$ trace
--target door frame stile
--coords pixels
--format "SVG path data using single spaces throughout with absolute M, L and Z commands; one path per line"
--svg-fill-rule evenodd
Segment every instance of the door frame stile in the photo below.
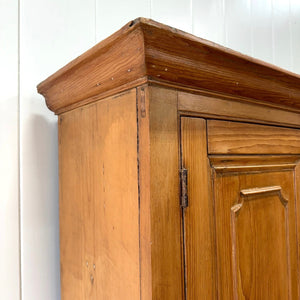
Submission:
M 182 206 L 181 194 L 182 190 L 181 191 L 182 181 L 181 170 L 185 169 L 184 162 L 183 163 L 182 144 L 182 116 L 178 114 L 179 123 L 178 121 L 179 127 L 178 125 L 179 132 L 178 137 L 179 135 L 179 167 L 180 165 L 179 174 L 179 178 L 180 198 L 179 204 L 181 207 L 181 211 L 182 231 L 182 258 L 183 274 L 184 300 L 187 300 L 187 278 L 186 257 L 186 241 L 185 220 L 185 212 L 187 207 Z

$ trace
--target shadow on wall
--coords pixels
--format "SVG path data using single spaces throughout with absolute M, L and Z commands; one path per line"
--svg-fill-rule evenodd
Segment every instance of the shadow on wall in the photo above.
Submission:
M 19 299 L 19 283 L 18 279 L 19 273 L 19 226 L 18 219 L 19 215 L 18 184 L 18 99 L 17 95 L 11 97 L 6 95 L 4 86 L 4 95 L 2 91 L 0 102 L 0 158 L 0 185 L 1 189 L 0 204 L 0 299 Z M 12 93 L 14 91 L 11 87 Z
M 23 122 L 22 132 L 21 165 L 21 207 L 22 263 L 23 291 L 25 295 L 43 295 L 44 300 L 53 300 L 60 299 L 59 244 L 59 217 L 58 194 L 58 149 L 57 126 L 57 118 L 50 115 L 48 111 L 47 114 L 30 114 Z M 34 286 L 31 282 L 35 282 Z

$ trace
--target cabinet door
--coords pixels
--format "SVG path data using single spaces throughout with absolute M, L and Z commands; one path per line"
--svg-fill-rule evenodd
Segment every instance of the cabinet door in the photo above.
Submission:
M 210 147 L 207 134 L 207 125 L 204 119 L 182 117 L 181 122 L 182 165 L 188 169 L 188 188 L 189 206 L 183 211 L 186 291 L 187 299 L 298 299 L 297 217 L 297 176 L 296 172 L 299 156 L 295 147 L 295 136 L 290 140 L 293 145 L 293 153 L 289 155 L 289 135 L 284 135 L 286 147 L 278 149 L 278 153 L 271 155 L 267 139 L 262 143 L 260 134 L 256 134 L 256 130 L 264 132 L 270 127 L 255 125 L 251 134 L 251 153 L 249 153 L 247 134 L 243 136 L 245 144 L 233 129 L 230 134 L 231 146 L 236 136 L 239 144 L 238 151 L 244 149 L 242 153 L 209 154 L 210 149 L 219 149 Z M 271 127 L 274 137 L 279 138 L 282 130 L 277 131 Z M 239 125 L 242 132 L 244 125 Z M 283 153 L 285 148 L 288 154 Z M 224 134 L 219 135 L 224 139 Z

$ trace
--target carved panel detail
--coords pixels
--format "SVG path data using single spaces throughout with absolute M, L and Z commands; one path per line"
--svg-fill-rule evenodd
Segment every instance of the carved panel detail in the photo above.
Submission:
M 274 271 L 284 273 L 286 283 L 282 285 L 283 287 L 280 294 L 290 299 L 291 295 L 290 276 L 291 278 L 290 261 L 289 228 L 288 221 L 288 200 L 283 196 L 281 186 L 268 186 L 266 187 L 258 187 L 241 190 L 239 201 L 231 207 L 231 223 L 232 245 L 232 267 L 234 300 L 243 299 L 244 289 L 250 290 L 251 283 L 243 277 L 249 278 L 249 274 L 245 275 L 244 272 L 253 273 L 250 277 L 254 277 L 264 272 L 264 268 L 269 269 L 271 265 L 275 262 L 277 251 L 278 257 L 276 258 L 282 262 L 274 267 Z M 260 256 L 259 251 L 269 252 L 272 247 L 273 253 L 270 254 L 270 260 L 264 258 L 260 265 L 256 263 L 255 267 L 251 265 L 252 259 L 246 255 L 252 255 L 258 261 Z M 267 286 L 270 283 L 267 275 L 264 279 Z M 278 240 L 285 240 L 285 245 L 275 242 Z M 273 215 L 282 220 L 272 220 Z M 267 202 L 258 204 L 254 202 Z M 277 205 L 280 201 L 280 207 Z M 278 233 L 278 239 L 275 238 Z M 273 247 L 269 245 L 273 243 Z

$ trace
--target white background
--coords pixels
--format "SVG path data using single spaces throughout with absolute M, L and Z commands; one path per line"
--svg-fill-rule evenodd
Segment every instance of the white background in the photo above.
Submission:
M 36 85 L 71 60 L 131 20 L 139 16 L 148 17 L 186 31 L 300 74 L 300 0 L 108 0 L 0 0 L 0 187 L 0 300 L 60 300 L 59 265 L 58 189 L 57 118 L 46 107 L 43 99 L 36 91 Z

